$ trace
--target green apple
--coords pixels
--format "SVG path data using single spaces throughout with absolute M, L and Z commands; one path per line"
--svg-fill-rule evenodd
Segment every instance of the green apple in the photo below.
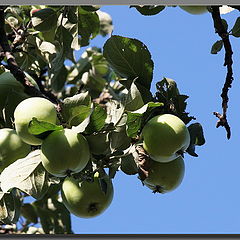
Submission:
M 2 128 L 4 129 L 0 129 L 0 171 L 1 171 L 12 163 L 18 159 L 26 157 L 27 155 L 31 150 L 31 146 L 23 142 L 14 129 L 6 128 Z
M 110 147 L 109 134 L 105 133 L 96 133 L 98 134 L 94 134 L 86 136 L 86 138 L 88 142 L 91 153 L 97 155 L 105 155 L 111 152 Z
M 81 171 L 87 164 L 90 158 L 90 154 L 89 147 L 87 141 L 84 136 L 70 129 L 64 129 L 62 130 L 58 130 L 51 133 L 43 142 L 41 148 L 41 157 L 42 163 L 45 169 L 50 173 L 55 176 L 64 177 L 72 173 L 76 173 Z
M 29 133 L 28 128 L 29 124 L 33 117 L 38 118 L 36 119 L 56 124 L 57 120 L 57 113 L 54 104 L 52 103 L 48 100 L 44 98 L 38 97 L 32 97 L 27 99 L 26 99 L 19 103 L 14 112 L 14 118 L 17 134 L 21 137 L 23 141 L 31 145 L 41 145 L 42 141 L 42 140 Z
M 93 72 L 95 75 L 104 76 L 109 72 L 109 66 L 105 63 L 100 63 L 93 65 Z
M 196 15 L 201 14 L 208 12 L 207 6 L 196 6 L 192 5 L 194 6 L 179 6 L 180 8 L 189 13 L 192 14 Z
M 186 126 L 182 120 L 176 116 L 171 114 L 163 114 L 154 117 L 148 121 L 144 127 L 142 132 L 143 142 L 143 146 L 152 159 L 159 162 L 167 162 L 171 161 L 175 159 L 183 153 L 188 147 L 190 143 L 190 137 L 189 132 Z
M 177 188 L 180 184 L 181 183 L 184 176 L 185 168 L 184 162 L 182 157 L 181 156 L 176 159 L 170 162 L 166 163 L 161 163 L 150 159 L 149 161 L 149 165 L 148 176 L 143 182 L 144 184 L 155 192 L 157 192 L 164 193 L 169 192 Z
M 113 186 L 110 178 L 106 177 L 103 179 L 101 181 L 104 181 L 106 187 L 105 191 L 101 188 L 100 180 L 98 174 L 94 174 L 94 182 L 86 182 L 88 181 L 81 182 L 72 178 L 66 177 L 62 185 L 61 194 L 64 204 L 69 211 L 73 214 L 79 217 L 85 218 L 89 218 L 97 216 L 104 212 L 108 208 L 112 201 L 113 197 Z

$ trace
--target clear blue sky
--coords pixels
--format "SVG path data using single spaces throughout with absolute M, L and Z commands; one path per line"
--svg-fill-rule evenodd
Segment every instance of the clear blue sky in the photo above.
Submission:
M 223 128 L 215 129 L 216 118 L 211 112 L 216 111 L 221 111 L 221 101 L 220 94 L 225 78 L 226 70 L 223 66 L 224 51 L 217 55 L 211 55 L 210 50 L 213 43 L 219 39 L 214 30 L 210 14 L 198 15 L 191 15 L 178 8 L 168 8 L 157 15 L 148 17 L 140 15 L 135 9 L 131 9 L 127 6 L 104 6 L 100 9 L 107 12 L 113 17 L 114 29 L 114 34 L 132 38 L 137 38 L 148 46 L 155 64 L 154 75 L 152 90 L 155 91 L 155 82 L 165 77 L 174 79 L 177 83 L 181 93 L 190 96 L 187 109 L 203 125 L 206 141 L 205 145 L 197 148 L 198 158 L 194 158 L 188 155 L 185 156 L 186 173 L 182 183 L 175 191 L 163 195 L 159 194 L 152 194 L 150 190 L 142 185 L 136 176 L 128 176 L 119 172 L 113 181 L 115 189 L 114 199 L 110 207 L 101 215 L 92 219 L 83 219 L 72 216 L 73 224 L 73 229 L 75 233 L 200 233 L 240 233 L 240 159 L 239 154 L 240 132 L 239 116 L 240 104 L 240 86 L 239 82 L 240 74 L 240 45 L 236 39 L 231 38 L 234 54 L 234 80 L 233 87 L 230 91 L 230 99 L 228 113 L 228 119 L 232 129 L 232 136 L 230 140 L 226 140 L 226 134 Z M 230 28 L 239 14 L 238 10 L 223 16 L 229 23 Z M 107 38 L 98 37 L 91 42 L 91 46 L 102 47 Z

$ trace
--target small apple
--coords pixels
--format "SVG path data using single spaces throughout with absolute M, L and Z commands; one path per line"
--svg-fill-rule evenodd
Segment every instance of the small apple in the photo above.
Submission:
M 108 73 L 109 73 L 109 66 L 105 63 L 99 63 L 94 65 L 93 66 L 93 72 L 95 75 L 104 76 Z
M 190 143 L 190 137 L 189 132 L 186 126 L 182 120 L 176 116 L 171 114 L 163 114 L 154 117 L 148 121 L 144 127 L 142 132 L 143 142 L 143 147 L 147 152 L 153 160 L 160 162 L 167 162 L 171 161 L 175 159 L 183 153 L 188 147 Z
M 64 177 L 72 173 L 76 173 L 81 171 L 87 164 L 90 158 L 90 153 L 88 143 L 84 136 L 70 129 L 64 129 L 62 130 L 58 130 L 51 133 L 43 142 L 41 148 L 41 157 L 42 163 L 45 169 L 50 173 L 55 176 L 60 177 Z
M 28 132 L 28 128 L 29 124 L 33 117 L 38 118 L 36 119 L 56 124 L 57 120 L 57 113 L 54 104 L 52 103 L 48 100 L 44 98 L 38 97 L 32 97 L 27 99 L 26 99 L 19 103 L 14 112 L 14 116 L 16 129 L 17 133 L 22 139 L 25 142 L 31 145 L 41 145 L 42 141 L 42 140 L 36 137 Z
M 102 190 L 98 173 L 94 175 L 94 182 L 86 182 L 88 181 L 81 182 L 71 177 L 72 178 L 66 177 L 62 185 L 61 194 L 64 204 L 69 211 L 73 214 L 79 217 L 85 218 L 89 218 L 97 216 L 104 212 L 108 208 L 112 201 L 113 197 L 113 192 L 114 192 L 112 183 L 110 178 L 106 177 L 100 180 L 105 182 L 106 192 Z
M 191 14 L 197 15 L 199 14 L 203 14 L 207 12 L 208 12 L 207 6 L 196 6 L 192 5 L 194 6 L 179 6 L 180 8 L 187 12 Z
M 96 133 L 98 134 L 94 134 L 86 136 L 86 138 L 88 142 L 91 153 L 97 155 L 105 155 L 111 152 L 110 147 L 109 134 L 105 133 Z
M 148 170 L 148 176 L 143 182 L 147 187 L 151 189 L 155 192 L 164 193 L 169 192 L 177 188 L 180 184 L 181 183 L 184 176 L 185 168 L 184 162 L 182 157 L 181 156 L 176 159 L 170 162 L 166 163 L 161 163 L 150 159 L 148 165 L 149 163 Z
M 19 137 L 14 129 L 6 128 L 2 128 L 4 129 L 0 129 L 0 173 L 5 168 L 14 162 L 18 159 L 23 158 L 31 151 L 31 146 L 22 141 L 20 137 Z

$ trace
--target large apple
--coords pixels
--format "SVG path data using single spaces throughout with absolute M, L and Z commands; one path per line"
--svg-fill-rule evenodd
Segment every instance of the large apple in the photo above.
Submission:
M 150 159 L 148 165 L 149 163 L 148 170 L 148 177 L 143 181 L 144 185 L 145 185 L 155 192 L 164 193 L 169 192 L 177 188 L 180 184 L 181 183 L 184 176 L 185 168 L 184 162 L 182 157 L 181 156 L 176 159 L 170 162 L 166 163 L 161 163 Z
M 196 15 L 201 14 L 208 12 L 207 7 L 208 6 L 179 6 L 180 8 L 189 13 L 192 14 Z
M 89 147 L 87 141 L 84 136 L 70 129 L 64 129 L 62 130 L 58 130 L 51 133 L 43 142 L 41 148 L 41 157 L 42 163 L 45 169 L 50 173 L 55 176 L 64 177 L 72 173 L 76 173 L 81 171 L 87 164 L 90 158 L 90 154 Z
M 25 142 L 31 145 L 41 145 L 42 141 L 42 140 L 29 133 L 28 128 L 29 124 L 33 117 L 38 118 L 36 119 L 56 124 L 57 120 L 57 113 L 54 104 L 52 103 L 48 100 L 44 98 L 38 97 L 32 97 L 27 99 L 26 99 L 19 103 L 14 112 L 14 118 L 15 122 L 16 130 L 18 134 L 22 139 Z
M 189 132 L 186 126 L 182 120 L 176 116 L 171 114 L 163 114 L 154 117 L 148 121 L 144 127 L 142 132 L 143 142 L 143 146 L 153 160 L 160 162 L 167 162 L 171 161 L 175 159 L 183 153 L 188 147 L 190 143 L 190 137 Z
M 113 186 L 110 178 L 106 177 L 103 179 L 101 181 L 104 181 L 105 191 L 101 188 L 100 181 L 98 173 L 94 175 L 94 182 L 86 182 L 88 181 L 81 182 L 72 178 L 66 177 L 62 185 L 61 193 L 64 204 L 69 211 L 73 214 L 79 217 L 85 218 L 89 218 L 97 216 L 104 212 L 108 207 L 111 203 L 113 198 Z
M 4 129 L 0 129 L 0 171 L 1 171 L 12 163 L 18 159 L 23 158 L 31 151 L 31 146 L 22 141 L 20 137 L 19 137 L 14 129 L 6 128 L 2 128 Z

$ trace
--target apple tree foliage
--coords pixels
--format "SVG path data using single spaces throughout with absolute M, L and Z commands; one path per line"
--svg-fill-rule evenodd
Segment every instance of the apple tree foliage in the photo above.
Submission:
M 166 77 L 156 83 L 157 92 L 152 93 L 150 89 L 152 84 L 154 64 L 147 46 L 139 40 L 126 36 L 111 35 L 113 28 L 111 17 L 106 13 L 102 12 L 99 6 L 0 6 L 0 85 L 1 89 L 1 75 L 5 72 L 11 72 L 15 79 L 21 83 L 24 88 L 24 93 L 30 96 L 40 96 L 48 99 L 55 104 L 58 114 L 58 125 L 52 124 L 33 118 L 29 126 L 29 132 L 44 140 L 53 131 L 65 128 L 71 128 L 85 136 L 88 142 L 91 153 L 91 158 L 85 169 L 74 175 L 84 181 L 91 179 L 97 170 L 103 178 L 106 174 L 111 178 L 117 177 L 117 172 L 121 171 L 127 175 L 136 175 L 143 183 L 145 174 L 141 171 L 141 163 L 146 160 L 146 154 L 141 147 L 141 132 L 147 121 L 159 114 L 168 113 L 176 115 L 187 125 L 191 138 L 190 145 L 185 153 L 197 158 L 195 147 L 205 144 L 202 126 L 186 111 L 188 96 L 179 92 L 176 81 Z M 16 161 L 3 170 L 0 176 L 0 212 L 1 232 L 7 233 L 72 233 L 70 214 L 59 197 L 59 191 L 63 179 L 51 175 L 42 166 L 39 147 L 32 146 L 32 152 L 26 157 Z M 216 54 L 224 48 L 225 52 L 225 65 L 227 69 L 226 82 L 223 89 L 223 113 L 214 113 L 219 118 L 218 125 L 225 127 L 230 138 L 230 128 L 228 124 L 226 114 L 228 99 L 227 93 L 233 79 L 232 74 L 231 46 L 229 37 L 240 37 L 240 22 L 239 17 L 230 31 L 227 23 L 220 15 L 218 6 L 207 8 L 214 21 L 214 26 L 220 38 L 212 47 L 211 53 Z M 12 106 L 11 101 L 19 92 L 10 93 L 2 109 L 0 122 L 1 128 L 14 128 L 14 120 L 12 114 L 6 114 L 8 107 Z M 130 11 L 137 11 L 143 15 L 152 15 L 159 14 L 167 7 L 161 6 L 131 6 Z M 100 34 L 104 37 L 109 36 L 101 48 L 91 46 L 91 40 Z M 89 46 L 79 59 L 75 59 L 75 52 L 84 46 Z M 30 195 L 35 200 L 31 202 L 25 201 Z

